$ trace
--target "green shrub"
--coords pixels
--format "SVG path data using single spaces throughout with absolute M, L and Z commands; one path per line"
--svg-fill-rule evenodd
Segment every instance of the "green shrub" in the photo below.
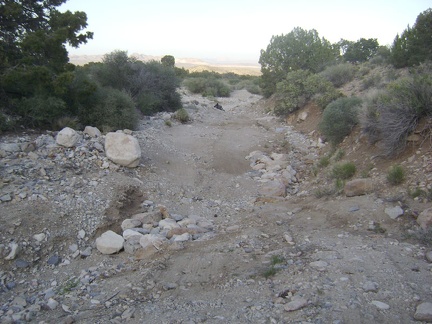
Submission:
M 376 90 L 368 94 L 365 98 L 365 104 L 360 114 L 360 121 L 363 134 L 364 133 L 367 135 L 369 143 L 374 145 L 380 138 L 380 109 L 382 102 L 387 101 L 387 93 L 383 90 Z
M 345 183 L 344 179 L 339 179 L 338 177 L 335 181 L 335 190 L 337 194 L 339 194 L 343 191 L 345 184 Z M 351 178 L 350 176 L 349 178 Z M 355 174 L 355 171 L 354 172 Z
M 273 255 L 271 258 L 271 265 L 283 264 L 286 261 L 284 257 L 279 255 Z
M 52 129 L 55 125 L 55 121 L 67 114 L 67 107 L 65 102 L 61 99 L 56 97 L 38 95 L 32 97 L 22 98 L 17 105 L 17 111 L 21 118 L 21 122 L 25 125 L 37 128 L 47 128 Z
M 234 89 L 237 90 L 239 90 L 244 89 L 253 94 L 256 94 L 261 95 L 262 93 L 262 91 L 259 84 L 259 80 L 256 76 L 256 78 L 254 78 L 243 80 L 234 85 Z
M 0 113 L 0 134 L 3 132 L 11 130 L 14 128 L 15 121 L 9 116 L 3 112 L 1 110 Z
M 381 141 L 383 152 L 385 156 L 392 156 L 402 152 L 406 145 L 406 139 L 416 128 L 420 119 L 425 116 L 432 117 L 432 77 L 431 73 L 432 69 L 430 66 L 421 66 L 419 69 L 412 71 L 410 75 L 400 79 L 388 85 L 387 90 L 377 94 L 373 99 L 368 101 L 362 120 L 362 128 L 372 143 Z
M 318 167 L 323 168 L 327 167 L 330 163 L 330 158 L 327 154 L 326 156 L 321 157 L 318 162 Z
M 180 108 L 182 109 L 177 110 L 175 114 L 175 119 L 176 119 L 182 123 L 186 123 L 190 121 L 190 118 L 188 113 L 185 108 Z
M 432 199 L 432 189 L 426 189 L 424 190 L 419 187 L 417 187 L 412 190 L 413 189 L 409 189 L 408 192 L 409 196 L 414 199 L 415 198 L 422 198 L 428 200 L 426 201 L 431 201 Z
M 349 82 L 354 78 L 355 74 L 355 68 L 352 64 L 348 63 L 341 63 L 341 64 L 330 66 L 320 73 L 324 78 L 332 83 L 336 87 L 340 87 L 345 84 Z
M 354 96 L 349 98 L 340 98 L 328 105 L 324 110 L 322 119 L 319 125 L 320 130 L 330 143 L 336 145 L 343 141 L 345 136 L 349 135 L 352 129 L 358 122 L 358 108 L 361 104 L 362 100 Z
M 314 194 L 315 197 L 319 199 L 320 198 L 327 197 L 335 195 L 337 191 L 336 190 L 334 187 L 325 186 L 325 187 L 318 189 L 314 190 L 313 194 Z
M 374 165 L 372 164 L 368 164 L 362 171 L 361 169 L 360 177 L 363 178 L 368 178 L 370 177 L 370 173 L 371 171 L 374 167 Z
M 415 198 L 421 197 L 425 195 L 425 191 L 420 188 L 421 187 L 417 187 L 413 190 L 409 189 L 408 192 L 409 196 L 414 199 Z
M 373 87 L 378 88 L 379 88 L 381 84 L 382 78 L 381 74 L 375 73 L 374 74 L 367 76 L 362 80 L 361 86 L 362 90 L 366 90 Z
M 207 77 L 189 77 L 184 80 L 184 84 L 187 89 L 193 93 L 200 94 L 205 97 L 229 97 L 231 92 L 230 87 L 226 83 L 221 80 L 216 78 L 213 76 L 209 76 Z
M 285 79 L 277 84 L 276 89 L 276 103 L 274 113 L 278 116 L 284 117 L 297 110 L 303 107 L 309 100 L 314 99 L 319 106 L 323 108 L 332 101 L 341 96 L 341 94 L 336 90 L 332 84 L 319 74 L 311 74 L 311 72 L 303 70 L 299 70 L 288 73 Z
M 342 149 L 338 149 L 335 153 L 333 158 L 334 158 L 335 161 L 340 161 L 345 155 L 345 151 Z
M 181 107 L 181 100 L 180 95 L 176 91 L 180 84 L 180 81 L 176 74 L 176 70 L 171 67 L 156 61 L 142 62 L 127 56 L 127 52 L 121 51 L 115 51 L 112 53 L 105 55 L 103 63 L 90 64 L 87 68 L 88 72 L 93 80 L 103 87 L 108 87 L 129 93 L 135 104 L 142 113 L 149 115 L 163 111 L 175 111 Z
M 366 62 L 366 63 L 361 64 L 357 72 L 357 76 L 359 77 L 363 77 L 370 73 L 371 69 L 370 64 Z
M 262 275 L 267 279 L 275 275 L 278 271 L 279 270 L 273 267 L 270 267 L 270 268 L 264 271 Z
M 295 27 L 289 34 L 273 36 L 266 50 L 261 50 L 259 62 L 261 66 L 261 85 L 265 97 L 269 97 L 276 92 L 276 86 L 279 82 L 283 81 L 287 74 L 301 69 L 310 71 L 313 73 L 317 73 L 323 70 L 325 66 L 334 62 L 339 55 L 339 48 L 333 45 L 323 37 L 320 38 L 316 30 L 305 30 L 299 27 Z
M 332 170 L 332 177 L 338 180 L 345 180 L 349 179 L 355 175 L 356 171 L 356 167 L 354 163 L 350 162 L 345 162 L 347 163 L 337 164 L 335 165 Z
M 395 165 L 390 168 L 387 174 L 387 181 L 392 185 L 398 185 L 402 183 L 404 181 L 405 177 L 405 172 L 402 166 L 398 165 Z
M 154 61 L 144 63 L 140 62 L 135 63 L 134 66 L 136 76 L 132 80 L 131 90 L 129 91 L 137 106 L 140 111 L 147 115 L 151 115 L 158 112 L 166 111 L 171 112 L 175 111 L 181 107 L 181 98 L 177 90 L 180 84 L 174 69 L 163 65 L 161 63 Z
M 79 119 L 87 125 L 93 125 L 105 131 L 109 131 L 121 129 L 135 129 L 138 120 L 138 116 L 134 102 L 130 95 L 122 91 L 110 88 L 100 88 L 95 95 L 97 97 L 95 100 L 95 105 L 91 107 L 85 107 L 80 112 Z
M 81 127 L 80 126 L 79 121 L 77 117 L 64 116 L 56 120 L 54 124 L 54 129 L 60 130 L 66 127 L 69 127 L 73 129 L 77 129 Z

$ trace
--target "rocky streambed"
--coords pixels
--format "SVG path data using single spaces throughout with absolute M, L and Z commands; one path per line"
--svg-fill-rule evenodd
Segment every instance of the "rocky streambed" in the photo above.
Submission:
M 297 132 L 290 126 L 267 114 L 260 97 L 238 90 L 232 97 L 218 100 L 225 110 L 213 109 L 215 101 L 183 93 L 183 102 L 193 121 L 187 124 L 179 124 L 167 114 L 142 119 L 139 130 L 120 132 L 137 140 L 141 156 L 133 167 L 108 156 L 105 136 L 92 129 L 77 133 L 76 142 L 71 146 L 57 143 L 58 133 L 26 133 L 2 135 L 0 147 L 1 164 L 0 207 L 1 226 L 0 259 L 0 318 L 3 323 L 37 322 L 84 323 L 317 323 L 412 323 L 432 320 L 431 253 L 427 244 L 407 239 L 400 234 L 403 227 L 415 232 L 419 227 L 414 219 L 410 219 L 409 206 L 371 192 L 361 196 L 317 199 L 312 192 L 314 177 L 311 167 L 318 159 L 323 145 L 318 139 Z M 420 212 L 430 207 L 426 203 Z

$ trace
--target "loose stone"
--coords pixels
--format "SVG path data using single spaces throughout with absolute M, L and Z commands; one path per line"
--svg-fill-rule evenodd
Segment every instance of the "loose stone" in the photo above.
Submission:
M 290 312 L 298 310 L 307 306 L 308 304 L 308 300 L 302 297 L 298 297 L 294 296 L 290 302 L 286 304 L 285 303 L 284 309 L 285 311 Z
M 417 306 L 416 311 L 414 315 L 414 318 L 419 321 L 432 322 L 432 303 L 430 302 L 423 302 Z
M 376 306 L 378 308 L 382 310 L 386 310 L 390 308 L 391 307 L 387 304 L 383 302 L 375 300 L 374 300 L 370 303 Z

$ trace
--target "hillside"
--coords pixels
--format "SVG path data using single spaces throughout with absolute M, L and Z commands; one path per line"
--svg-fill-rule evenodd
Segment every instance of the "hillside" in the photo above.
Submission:
M 420 122 L 413 135 L 408 138 L 407 146 L 403 153 L 389 158 L 383 156 L 382 143 L 378 142 L 373 145 L 369 143 L 366 135 L 362 133 L 359 126 L 353 129 L 352 133 L 335 149 L 328 145 L 322 149 L 321 157 L 330 157 L 330 165 L 323 168 L 317 167 L 317 176 L 313 183 L 316 190 L 332 187 L 334 181 L 329 175 L 334 165 L 346 162 L 354 162 L 357 168 L 357 176 L 375 179 L 375 193 L 386 195 L 391 193 L 403 200 L 413 200 L 408 196 L 416 192 L 422 192 L 422 197 L 415 198 L 418 202 L 431 200 L 429 195 L 432 184 L 432 177 L 430 173 L 432 169 L 431 137 L 432 131 L 429 119 L 424 117 Z M 388 79 L 387 75 L 395 73 L 393 68 L 378 66 L 374 67 L 364 76 L 355 78 L 340 89 L 345 96 L 357 96 L 365 101 L 372 94 L 385 87 L 393 79 Z M 323 111 L 313 103 L 309 103 L 308 105 L 287 118 L 287 123 L 292 125 L 300 133 L 312 135 L 317 141 L 321 135 L 317 132 Z M 390 168 L 395 165 L 401 165 L 405 170 L 406 178 L 402 187 L 393 188 L 388 184 L 386 177 Z M 380 80 L 372 86 L 366 88 L 365 84 L 372 77 Z M 407 70 L 398 70 L 397 74 L 401 76 L 406 75 Z M 413 210 L 414 217 L 418 212 Z

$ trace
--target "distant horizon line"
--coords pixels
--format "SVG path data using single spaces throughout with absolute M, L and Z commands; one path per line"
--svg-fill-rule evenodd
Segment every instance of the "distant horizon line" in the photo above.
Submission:
M 206 65 L 205 64 L 230 65 L 245 65 L 249 66 L 260 67 L 260 65 L 257 61 L 250 59 L 238 59 L 226 57 L 222 58 L 222 57 L 211 58 L 207 57 L 197 57 L 191 56 L 177 57 L 173 55 L 175 59 L 176 63 Z M 84 59 L 87 58 L 97 58 L 99 62 L 103 57 L 105 55 L 110 53 L 98 54 L 80 54 L 68 53 L 68 56 L 71 61 L 76 61 L 80 58 Z M 167 55 L 172 55 L 170 54 L 160 55 L 156 55 L 146 54 L 134 52 L 128 55 L 139 58 L 147 58 L 147 60 L 155 59 L 159 59 Z

